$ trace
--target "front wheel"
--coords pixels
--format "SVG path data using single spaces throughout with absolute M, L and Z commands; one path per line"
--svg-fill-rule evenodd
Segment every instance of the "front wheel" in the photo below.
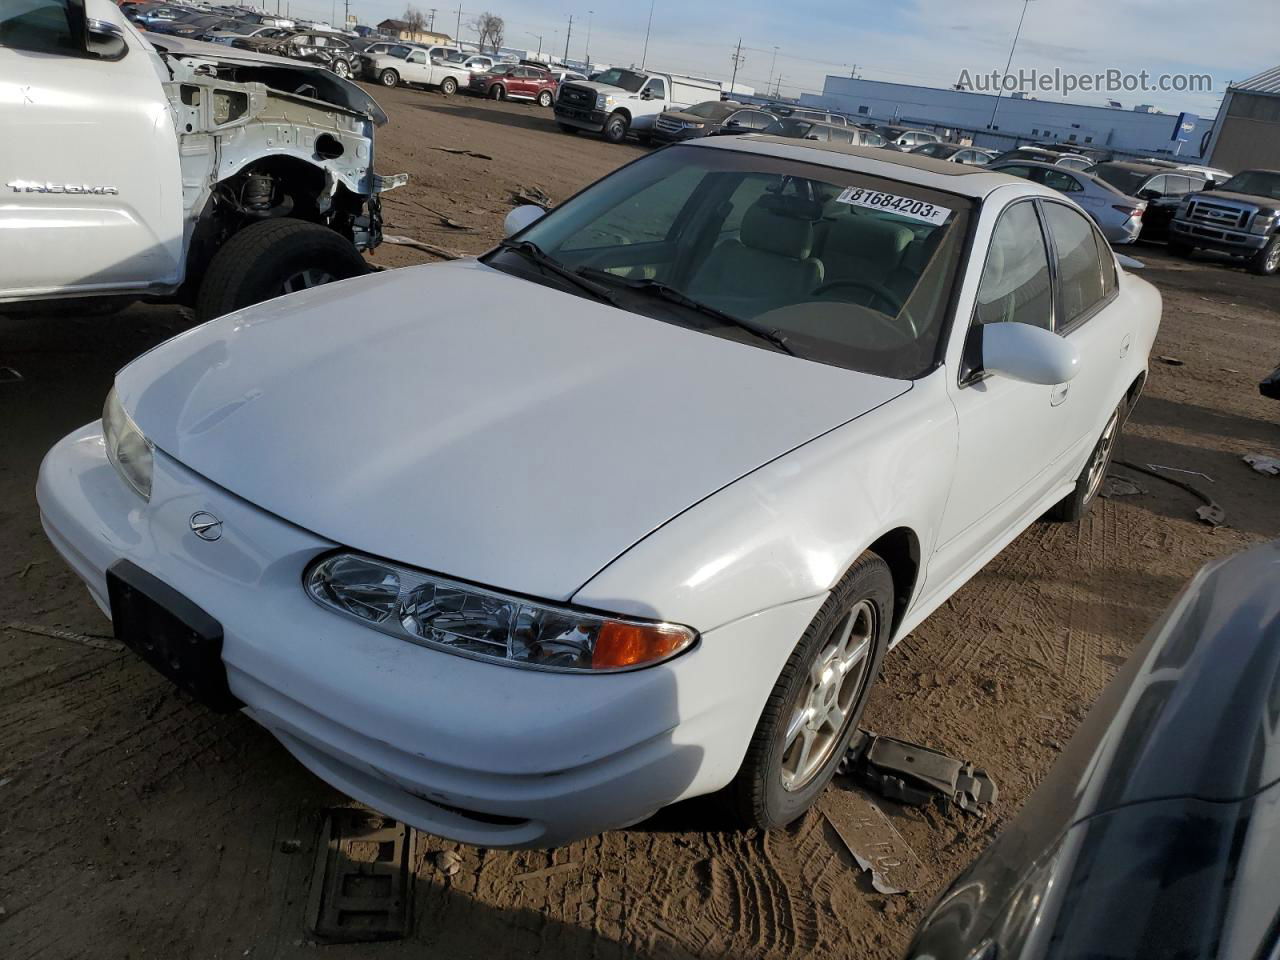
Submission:
M 490 97 L 495 100 L 500 101 L 505 99 L 506 95 L 506 91 L 502 84 L 494 84 L 490 89 Z
M 349 79 L 351 75 L 350 65 L 344 60 L 340 59 L 336 59 L 332 65 L 333 72 L 342 79 Z
M 620 113 L 613 113 L 608 119 L 603 130 L 604 139 L 611 143 L 621 143 L 627 135 L 628 125 L 626 117 Z
M 393 69 L 385 69 L 380 73 L 379 78 L 383 86 L 391 88 L 396 87 L 399 83 L 399 74 Z
M 442 81 L 440 86 L 442 93 L 446 96 L 452 96 L 458 91 L 458 85 L 456 79 L 452 77 L 445 77 Z
M 855 732 L 877 675 L 892 630 L 894 586 L 889 566 L 878 554 L 864 553 L 834 589 L 796 645 L 769 696 L 739 772 L 722 794 L 733 817 L 742 827 L 768 829 L 786 825 L 804 814 L 830 781 Z
M 1271 238 L 1268 244 L 1247 262 L 1248 269 L 1254 274 L 1268 276 L 1276 274 L 1280 267 L 1280 233 Z
M 1087 514 L 1101 488 L 1111 461 L 1124 419 L 1124 406 L 1122 402 L 1112 413 L 1076 482 L 1075 489 L 1066 497 L 1053 506 L 1045 515 L 1045 519 L 1056 522 L 1069 522 L 1079 520 Z
M 196 302 L 196 318 L 203 322 L 244 307 L 308 288 L 367 273 L 369 267 L 350 241 L 325 226 L 292 218 L 280 218 L 255 223 L 232 236 L 213 257 L 198 290 Z
M 537 98 L 537 103 L 542 107 L 547 108 L 552 107 L 553 97 L 550 91 L 546 90 L 540 92 Z

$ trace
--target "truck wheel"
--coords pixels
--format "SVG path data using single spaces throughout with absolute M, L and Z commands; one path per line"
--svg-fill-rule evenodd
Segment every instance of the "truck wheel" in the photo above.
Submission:
M 396 87 L 399 83 L 399 74 L 393 69 L 384 69 L 379 76 L 380 82 L 386 87 Z
M 505 88 L 502 84 L 498 83 L 491 86 L 489 93 L 490 97 L 495 100 L 500 101 L 506 99 L 506 93 Z
M 442 81 L 440 86 L 442 93 L 446 96 L 452 96 L 458 91 L 458 84 L 455 78 L 451 77 L 445 77 Z
M 537 100 L 538 103 L 541 107 L 548 108 L 552 106 L 553 98 L 551 92 L 547 90 L 545 90 L 539 93 Z
M 626 137 L 628 129 L 628 123 L 624 114 L 616 112 L 609 116 L 603 130 L 604 139 L 611 143 L 621 143 Z
M 1253 274 L 1268 276 L 1276 274 L 1280 267 L 1280 234 L 1275 234 L 1266 246 L 1247 261 L 1248 268 Z
M 858 725 L 880 667 L 893 627 L 894 582 L 888 565 L 878 554 L 864 553 L 827 598 L 789 657 L 765 705 L 740 770 L 721 796 L 734 820 L 743 827 L 769 829 L 790 823 L 805 813 L 830 781 Z
M 563 123 L 559 123 L 558 126 L 561 132 L 572 135 L 576 135 L 578 132 L 578 128 Z
M 340 59 L 335 59 L 332 65 L 333 72 L 342 79 L 349 79 L 351 75 L 350 65 L 344 60 Z
M 292 218 L 280 218 L 255 223 L 232 236 L 213 257 L 200 285 L 196 302 L 196 318 L 202 322 L 248 306 L 307 288 L 368 273 L 368 266 L 351 242 L 334 231 L 321 225 Z
M 1192 255 L 1193 247 L 1185 241 L 1170 239 L 1167 244 L 1167 249 L 1172 255 L 1185 258 L 1189 258 Z

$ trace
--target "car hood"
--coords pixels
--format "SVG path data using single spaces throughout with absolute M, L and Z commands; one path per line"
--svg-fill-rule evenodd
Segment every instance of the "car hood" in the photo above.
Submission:
M 1211 202 L 1218 199 L 1256 205 L 1274 210 L 1280 206 L 1280 202 L 1267 196 L 1245 194 L 1231 191 L 1215 190 L 1194 194 L 1192 199 L 1201 199 Z
M 157 448 L 219 485 L 290 522 L 349 547 L 483 584 L 547 598 L 567 599 L 620 553 L 688 507 L 772 459 L 904 393 L 911 383 L 848 371 L 686 329 L 504 274 L 473 260 L 362 277 L 272 301 L 196 327 L 135 360 L 118 374 L 116 386 L 124 406 Z

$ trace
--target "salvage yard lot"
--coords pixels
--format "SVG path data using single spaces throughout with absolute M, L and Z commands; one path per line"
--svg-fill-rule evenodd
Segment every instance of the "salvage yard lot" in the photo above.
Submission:
M 787 831 L 765 836 L 720 831 L 706 802 L 672 809 L 649 822 L 550 852 L 498 853 L 423 837 L 418 850 L 415 934 L 408 943 L 324 948 L 326 956 L 559 957 L 891 957 L 899 954 L 931 896 L 982 849 L 1043 776 L 1097 695 L 1165 605 L 1202 562 L 1280 535 L 1280 480 L 1252 472 L 1240 459 L 1248 452 L 1280 457 L 1280 405 L 1259 397 L 1255 383 L 1280 361 L 1280 278 L 1260 278 L 1219 262 L 1174 260 L 1157 247 L 1133 249 L 1165 297 L 1164 325 L 1154 351 L 1151 376 L 1116 458 L 1207 474 L 1172 473 L 1206 491 L 1226 512 L 1226 525 L 1216 530 L 1195 519 L 1196 499 L 1181 489 L 1116 465 L 1111 475 L 1133 478 L 1140 493 L 1101 500 L 1081 525 L 1036 524 L 888 656 L 865 726 L 938 747 L 987 768 L 1001 789 L 1000 801 L 985 820 L 939 807 L 913 809 L 881 804 L 931 874 L 922 890 L 892 897 L 875 892 L 836 833 L 852 825 L 851 793 L 837 782 L 811 814 Z M 269 735 L 243 716 L 217 717 L 194 705 L 134 656 L 111 648 L 108 625 L 41 533 L 32 493 L 41 456 L 56 439 L 97 415 L 117 367 L 190 324 L 189 315 L 170 307 L 139 305 L 110 320 L 65 313 L 39 317 L 0 317 L 0 367 L 13 367 L 24 379 L 0 385 L 0 795 L 0 957 L 260 957 L 312 955 L 303 921 L 323 810 L 349 802 L 306 772 Z M 373 91 L 392 118 L 378 139 L 380 172 L 409 172 L 410 185 L 386 197 L 387 232 L 470 255 L 496 241 L 514 193 L 541 190 L 557 201 L 645 151 L 559 133 L 548 109 L 407 90 Z M 412 248 L 387 244 L 371 257 L 379 266 L 400 267 L 433 259 Z M 432 309 L 430 272 L 422 274 L 424 315 Z M 460 855 L 457 873 L 446 871 L 446 850 Z

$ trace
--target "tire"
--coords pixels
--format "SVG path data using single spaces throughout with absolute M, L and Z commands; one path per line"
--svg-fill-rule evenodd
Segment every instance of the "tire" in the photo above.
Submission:
M 1266 246 L 1247 261 L 1247 267 L 1252 274 L 1267 276 L 1275 275 L 1280 269 L 1280 234 L 1275 234 L 1270 240 Z
M 452 96 L 457 92 L 458 86 L 456 78 L 446 76 L 442 81 L 440 85 L 441 92 L 446 96 Z
M 502 84 L 498 83 L 492 85 L 489 92 L 490 97 L 498 102 L 506 99 L 506 92 L 505 88 Z
M 370 269 L 351 242 L 327 227 L 298 219 L 280 218 L 253 224 L 232 236 L 213 257 L 200 285 L 196 301 L 196 318 L 202 322 L 301 289 L 364 274 Z
M 1167 244 L 1167 249 L 1169 253 L 1175 256 L 1186 258 L 1191 257 L 1193 250 L 1193 246 L 1181 240 L 1170 239 Z
M 393 88 L 399 85 L 400 79 L 398 73 L 393 69 L 388 68 L 383 70 L 379 75 L 379 80 L 382 85 L 389 88 Z
M 345 60 L 339 59 L 335 59 L 332 66 L 334 73 L 341 78 L 345 79 L 349 79 L 351 75 L 351 70 L 350 66 Z
M 559 123 L 558 126 L 561 132 L 570 135 L 576 135 L 578 132 L 578 128 L 563 123 Z
M 604 139 L 611 143 L 621 143 L 626 137 L 628 129 L 628 123 L 624 114 L 616 112 L 609 116 L 602 131 Z
M 892 629 L 894 588 L 890 567 L 876 553 L 864 553 L 834 589 L 792 651 L 764 707 L 740 770 L 720 796 L 739 827 L 771 829 L 786 825 L 806 813 L 830 781 L 858 725 L 881 664 Z M 817 728 L 803 721 L 807 704 L 816 698 L 839 705 L 843 715 L 838 728 L 830 721 Z M 831 663 L 843 650 L 851 667 L 837 672 L 823 671 L 815 678 L 820 663 Z M 787 740 L 788 728 L 799 723 L 799 732 Z M 860 647 L 861 659 L 851 659 Z
M 1045 519 L 1054 522 L 1072 522 L 1083 518 L 1089 511 L 1101 487 L 1114 453 L 1116 444 L 1125 420 L 1125 404 L 1121 403 L 1113 412 L 1102 432 L 1077 480 L 1073 492 L 1053 506 L 1045 515 Z
M 553 101 L 553 97 L 550 91 L 544 90 L 538 94 L 537 103 L 544 108 L 551 108 Z

